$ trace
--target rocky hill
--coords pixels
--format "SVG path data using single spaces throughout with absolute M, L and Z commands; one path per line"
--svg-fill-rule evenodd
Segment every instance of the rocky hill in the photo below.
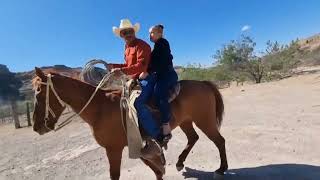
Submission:
M 302 49 L 307 50 L 313 51 L 314 50 L 318 49 L 320 46 L 320 33 L 318 34 L 317 34 L 307 38 L 299 40 L 299 45 L 300 45 Z
M 53 72 L 63 74 L 63 75 L 71 77 L 76 78 L 78 77 L 80 73 L 82 68 L 78 67 L 79 68 L 73 68 L 63 65 L 56 65 L 52 66 L 42 67 L 41 68 L 45 74 Z M 30 100 L 33 98 L 32 84 L 31 81 L 35 76 L 35 70 L 32 70 L 32 71 L 17 73 L 17 77 L 21 79 L 23 83 L 23 87 L 20 89 L 22 93 L 24 93 L 29 101 Z
M 300 66 L 305 66 L 320 65 L 320 34 L 317 34 L 307 38 L 301 39 L 298 42 L 301 48 L 305 52 L 300 60 L 302 62 Z M 53 72 L 60 73 L 64 75 L 69 76 L 77 79 L 82 69 L 81 67 L 73 68 L 63 65 L 53 65 L 55 66 L 41 67 L 41 69 L 46 73 Z M 21 89 L 21 91 L 27 95 L 28 99 L 32 98 L 33 96 L 31 81 L 32 79 L 35 75 L 35 71 L 33 69 L 32 71 L 17 73 L 17 76 L 22 80 L 24 85 Z M 178 73 L 180 73 L 184 70 L 182 66 L 176 66 L 175 68 Z

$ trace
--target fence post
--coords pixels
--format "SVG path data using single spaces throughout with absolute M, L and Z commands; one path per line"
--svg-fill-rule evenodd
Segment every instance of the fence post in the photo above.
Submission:
M 21 126 L 19 120 L 19 116 L 17 107 L 17 103 L 16 99 L 12 98 L 10 100 L 11 104 L 11 108 L 12 116 L 14 123 L 16 129 L 21 128 Z
M 29 102 L 26 103 L 27 109 L 27 118 L 28 126 L 32 126 L 30 117 L 30 113 Z
M 5 116 L 3 112 L 1 110 L 0 114 L 2 123 L 6 122 L 5 121 L 5 117 L 3 116 Z

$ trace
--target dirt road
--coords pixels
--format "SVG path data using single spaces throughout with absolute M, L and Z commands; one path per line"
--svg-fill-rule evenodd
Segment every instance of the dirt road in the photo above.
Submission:
M 320 179 L 320 74 L 314 74 L 295 77 L 276 82 L 266 83 L 255 85 L 246 85 L 242 87 L 233 87 L 221 90 L 225 101 L 226 114 L 221 131 L 226 140 L 226 147 L 230 170 L 226 174 L 225 179 L 255 179 L 262 180 L 266 179 L 279 180 L 288 179 L 292 180 L 309 179 L 316 180 Z M 104 150 L 96 144 L 87 125 L 78 121 L 55 133 L 40 136 L 28 128 L 14 130 L 12 125 L 0 125 L 0 179 L 50 179 L 109 179 L 108 165 Z M 213 171 L 218 168 L 220 160 L 217 148 L 199 130 L 200 139 L 195 146 L 186 161 L 186 167 L 180 172 L 176 171 L 175 164 L 186 143 L 186 139 L 179 128 L 174 133 L 174 137 L 169 146 L 166 156 L 168 165 L 165 180 L 194 179 L 213 179 Z M 153 172 L 137 160 L 129 160 L 126 149 L 123 154 L 121 179 L 125 180 L 136 179 L 154 179 Z

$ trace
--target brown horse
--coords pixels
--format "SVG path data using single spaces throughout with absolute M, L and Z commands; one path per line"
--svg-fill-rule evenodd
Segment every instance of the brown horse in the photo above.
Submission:
M 187 156 L 199 137 L 193 127 L 193 123 L 202 131 L 206 134 L 209 139 L 218 147 L 221 161 L 220 168 L 216 170 L 216 174 L 223 175 L 228 168 L 225 146 L 225 140 L 221 135 L 219 131 L 222 121 L 224 106 L 221 94 L 215 85 L 206 81 L 180 81 L 181 85 L 181 92 L 171 105 L 174 118 L 171 120 L 170 124 L 173 129 L 179 126 L 186 135 L 188 140 L 187 145 L 179 157 L 176 167 L 180 171 L 184 166 L 184 162 Z M 119 105 L 119 99 L 105 96 L 106 92 L 102 90 L 98 90 L 98 92 L 84 111 L 80 115 L 83 120 L 90 125 L 94 137 L 99 145 L 105 148 L 108 159 L 109 159 L 111 179 L 116 180 L 120 178 L 120 171 L 122 152 L 127 143 L 126 135 L 122 124 Z M 48 118 L 45 121 L 46 85 L 48 78 L 40 69 L 36 68 L 36 73 L 37 77 L 34 80 L 34 87 L 36 91 L 36 99 L 35 108 L 33 116 L 34 124 L 33 129 L 41 135 L 46 133 L 54 129 L 55 125 L 64 109 L 54 92 L 50 89 L 48 96 L 50 100 L 49 105 L 54 114 L 50 113 Z M 51 80 L 57 95 L 76 112 L 80 111 L 86 103 L 96 88 L 81 81 L 57 74 L 53 74 Z M 147 161 L 143 160 L 156 174 L 157 179 L 162 179 L 163 173 L 152 164 Z

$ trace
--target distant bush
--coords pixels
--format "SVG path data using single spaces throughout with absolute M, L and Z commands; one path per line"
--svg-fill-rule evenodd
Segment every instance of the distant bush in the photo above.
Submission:
M 226 69 L 225 67 L 220 65 L 213 67 L 206 68 L 200 65 L 189 65 L 186 67 L 182 67 L 182 69 L 180 73 L 179 74 L 179 79 L 184 80 L 203 80 L 212 81 L 221 86 L 224 87 L 232 81 L 232 76 L 231 72 Z
M 303 65 L 320 65 L 320 47 L 312 50 L 306 50 L 300 47 L 298 38 L 287 45 L 280 45 L 277 41 L 273 42 L 269 41 L 266 44 L 266 49 L 262 52 L 257 53 L 256 44 L 251 36 L 242 35 L 239 39 L 231 41 L 218 50 L 214 56 L 215 62 L 217 62 L 216 66 L 207 68 L 200 65 L 188 65 L 187 67 L 183 67 L 180 73 L 180 79 L 203 80 L 208 80 L 218 82 L 226 82 L 235 81 L 237 84 L 246 81 L 254 81 L 255 83 L 259 83 L 265 81 L 279 80 L 292 75 L 297 67 Z
M 307 51 L 304 55 L 302 61 L 303 65 L 312 66 L 313 65 L 320 65 L 320 47 L 318 47 L 318 48 L 311 51 Z

